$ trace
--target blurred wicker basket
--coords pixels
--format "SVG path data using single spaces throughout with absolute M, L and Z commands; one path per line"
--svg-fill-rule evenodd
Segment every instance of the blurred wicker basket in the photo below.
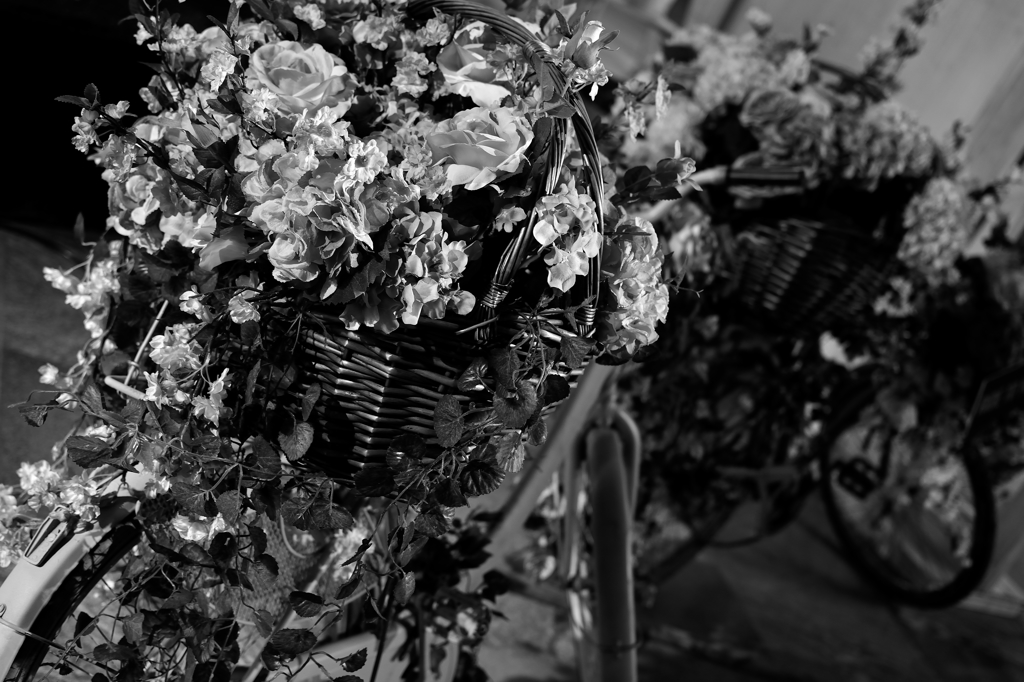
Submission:
M 427 440 L 429 456 L 440 452 L 433 428 L 434 409 L 443 394 L 458 393 L 457 380 L 474 359 L 484 355 L 487 348 L 504 346 L 517 330 L 518 312 L 504 301 L 533 243 L 532 230 L 538 214 L 534 211 L 505 248 L 486 292 L 477 292 L 477 311 L 474 316 L 449 315 L 444 321 L 422 318 L 416 326 L 405 326 L 387 335 L 366 328 L 348 331 L 335 308 L 324 306 L 315 312 L 316 327 L 303 333 L 297 359 L 302 374 L 301 389 L 320 382 L 324 396 L 311 416 L 317 435 L 304 460 L 335 478 L 348 481 L 362 467 L 381 465 L 393 438 L 411 432 Z M 522 48 L 529 59 L 537 55 L 557 89 L 565 90 L 566 77 L 527 28 L 490 8 L 462 0 L 413 0 L 405 10 L 410 17 L 433 18 L 435 9 L 468 21 L 481 21 Z M 567 95 L 576 112 L 570 121 L 585 161 L 586 187 L 598 206 L 598 228 L 603 232 L 602 198 L 604 191 L 597 146 L 590 120 L 579 96 L 570 90 Z M 600 273 L 600 253 L 592 261 L 588 276 L 566 295 L 571 303 L 583 304 L 576 313 L 578 335 L 592 334 L 597 307 Z M 541 189 L 553 194 L 561 180 L 561 168 L 566 155 L 569 120 L 557 119 Z M 563 336 L 577 336 L 568 329 L 546 335 L 544 341 L 557 349 Z M 559 364 L 554 371 L 572 381 L 575 374 L 566 364 Z
M 895 261 L 898 239 L 879 239 L 876 235 L 850 224 L 838 225 L 817 219 L 794 217 L 754 222 L 737 238 L 733 271 L 736 298 L 748 309 L 764 317 L 767 324 L 781 331 L 807 333 L 821 332 L 836 325 L 853 322 L 880 293 Z

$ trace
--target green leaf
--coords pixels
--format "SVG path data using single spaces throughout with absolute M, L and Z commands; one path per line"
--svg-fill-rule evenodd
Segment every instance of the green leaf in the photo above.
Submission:
M 547 377 L 544 383 L 543 400 L 543 404 L 546 406 L 568 398 L 571 392 L 571 387 L 568 381 L 562 376 L 552 374 Z
M 460 485 L 463 492 L 470 496 L 477 496 L 489 494 L 498 488 L 504 480 L 505 472 L 488 460 L 470 460 L 460 474 Z
M 345 658 L 344 660 L 343 667 L 346 672 L 356 672 L 365 666 L 368 656 L 368 652 L 366 648 L 363 648 Z
M 223 565 L 230 563 L 233 558 L 237 556 L 238 544 L 238 540 L 232 533 L 226 532 L 220 532 L 214 538 L 210 545 L 210 554 L 217 563 Z
M 97 437 L 85 436 L 70 436 L 65 443 L 69 456 L 73 462 L 84 468 L 93 468 L 105 464 L 110 464 L 119 460 L 118 456 L 105 441 Z
M 238 519 L 241 509 L 241 496 L 238 490 L 231 490 L 221 494 L 217 499 L 216 503 L 218 510 L 228 524 L 234 525 Z
M 433 415 L 434 429 L 441 447 L 451 447 L 457 444 L 463 435 L 464 425 L 461 405 L 456 397 L 452 395 L 444 395 L 438 402 Z
M 195 564 L 206 567 L 212 567 L 216 564 L 211 555 L 201 546 L 193 542 L 188 542 L 180 550 L 180 554 L 189 561 Z
M 548 432 L 547 423 L 543 418 L 540 418 L 529 427 L 528 434 L 528 442 L 530 445 L 537 446 L 543 445 L 546 441 Z
M 318 595 L 301 591 L 292 591 L 289 596 L 289 601 L 293 610 L 301 617 L 314 617 L 320 614 L 323 609 L 324 603 L 324 599 Z
M 266 552 L 268 544 L 268 539 L 265 531 L 259 525 L 251 524 L 247 526 L 253 554 L 257 556 Z
M 262 342 L 259 322 L 252 320 L 246 320 L 240 327 L 240 337 L 244 345 L 249 346 L 254 349 L 262 346 Z M 253 369 L 258 372 L 258 366 Z
M 433 491 L 439 503 L 448 507 L 460 507 L 468 504 L 457 481 L 451 478 L 446 478 L 441 481 Z
M 254 610 L 253 612 L 255 624 L 260 635 L 264 637 L 269 637 L 273 632 L 274 617 L 267 611 L 262 609 L 260 610 Z
M 414 573 L 405 573 L 400 580 L 397 581 L 394 588 L 394 596 L 399 605 L 406 605 L 415 591 L 416 581 Z
M 354 476 L 354 485 L 357 494 L 364 497 L 379 497 L 386 496 L 394 490 L 394 473 L 385 467 L 365 467 Z
M 253 366 L 247 374 L 245 394 L 245 404 L 247 405 L 252 403 L 256 385 L 262 365 L 261 361 L 257 360 Z
M 411 525 L 412 529 L 421 533 L 427 536 L 436 538 L 447 532 L 448 528 L 448 523 L 444 517 L 439 513 L 434 511 L 429 511 L 418 515 Z
M 91 654 L 92 659 L 99 663 L 103 663 L 113 661 L 130 661 L 134 657 L 134 653 L 132 649 L 125 645 L 100 644 L 94 648 Z
M 79 389 L 78 397 L 86 411 L 91 414 L 97 415 L 104 411 L 101 394 L 99 390 L 93 382 L 89 381 Z
M 344 600 L 353 595 L 361 583 L 364 568 L 361 563 L 356 566 L 350 579 L 340 587 L 335 597 L 336 600 Z
M 252 442 L 253 449 L 257 459 L 257 467 L 266 473 L 259 476 L 259 478 L 271 478 L 281 472 L 281 463 L 280 456 L 270 443 L 261 436 L 256 436 Z
M 309 650 L 317 643 L 318 639 L 316 635 L 307 629 L 282 629 L 272 635 L 268 641 L 268 645 L 272 647 L 277 651 L 283 654 L 294 656 Z
M 520 361 L 517 353 L 512 348 L 498 348 L 492 350 L 488 357 L 488 364 L 500 384 L 507 389 L 512 390 L 516 388 L 516 375 L 520 368 Z
M 95 104 L 99 104 L 100 93 L 96 85 L 90 82 L 85 88 L 83 93 L 85 98 Z
M 495 414 L 501 423 L 507 427 L 518 429 L 524 427 L 537 408 L 538 402 L 536 391 L 533 385 L 523 382 L 514 393 L 501 388 L 495 395 L 493 402 Z
M 75 105 L 86 109 L 90 108 L 92 103 L 89 100 L 82 97 L 74 96 L 58 96 L 54 100 L 62 103 L 66 103 Z
M 482 390 L 486 388 L 483 378 L 487 369 L 487 361 L 482 358 L 476 358 L 470 365 L 460 376 L 457 381 L 457 386 L 460 391 L 468 393 L 473 391 Z
M 88 635 L 96 626 L 96 619 L 95 619 L 85 611 L 82 611 L 77 614 L 75 627 L 74 630 L 74 637 L 76 638 Z
M 161 608 L 175 610 L 180 609 L 190 603 L 191 603 L 195 596 L 193 592 L 186 590 L 176 590 L 166 599 L 164 601 Z
M 298 422 L 290 434 L 284 435 L 279 435 L 278 441 L 289 461 L 294 462 L 302 459 L 305 455 L 312 443 L 314 438 L 314 431 L 313 426 L 306 422 Z
M 19 412 L 25 421 L 30 425 L 36 427 L 41 427 L 45 422 L 49 410 L 54 408 L 52 405 L 42 404 L 35 404 L 31 405 L 18 405 Z
M 145 413 L 146 407 L 144 402 L 135 398 L 129 398 L 124 408 L 121 409 L 120 415 L 125 422 L 137 425 L 140 424 Z
M 308 421 L 313 410 L 321 395 L 322 389 L 321 384 L 314 382 L 308 388 L 302 400 L 301 417 L 303 421 Z
M 141 612 L 136 612 L 131 616 L 121 620 L 121 624 L 123 628 L 124 635 L 128 642 L 136 646 L 143 642 L 144 636 L 143 623 L 144 625 L 145 614 Z
M 496 450 L 496 456 L 497 462 L 501 468 L 510 473 L 516 473 L 520 471 L 524 462 L 525 456 L 525 449 L 523 445 L 520 433 L 517 431 L 497 436 Z
M 211 516 L 216 515 L 215 506 L 209 496 L 209 491 L 196 485 L 178 481 L 171 483 L 170 494 L 187 511 L 196 515 Z
M 348 510 L 333 503 L 329 500 L 319 499 L 310 508 L 313 525 L 322 530 L 350 530 L 355 524 L 353 516 Z
M 572 369 L 576 369 L 582 367 L 594 346 L 594 342 L 590 340 L 577 337 L 567 336 L 562 336 L 560 344 L 560 349 L 561 357 L 568 367 Z
M 308 530 L 311 517 L 310 509 L 317 500 L 316 498 L 295 494 L 284 502 L 281 506 L 281 514 L 285 522 L 302 530 Z
M 406 566 L 409 562 L 425 545 L 429 539 L 426 535 L 420 534 L 404 548 L 398 553 L 397 560 L 398 565 L 402 567 Z

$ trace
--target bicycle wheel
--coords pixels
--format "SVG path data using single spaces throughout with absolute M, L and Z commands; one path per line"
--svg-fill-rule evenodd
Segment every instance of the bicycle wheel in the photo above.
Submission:
M 844 405 L 831 426 L 821 449 L 822 493 L 828 517 L 854 568 L 884 593 L 901 602 L 921 608 L 941 608 L 951 606 L 969 595 L 982 582 L 991 559 L 995 540 L 995 501 L 984 465 L 968 448 L 960 452 L 920 447 L 873 420 L 866 411 L 874 402 L 875 390 L 866 390 Z
M 631 545 L 632 507 L 622 440 L 614 428 L 595 428 L 588 432 L 586 442 L 586 467 L 570 466 L 570 474 L 567 478 L 567 501 L 572 507 L 565 515 L 565 535 L 569 581 L 568 594 L 573 633 L 576 645 L 579 678 L 587 682 L 629 682 L 637 680 L 637 663 L 635 646 L 636 622 L 633 588 Z
M 122 523 L 111 529 L 81 560 L 55 591 L 29 630 L 43 640 L 62 643 L 74 635 L 75 621 L 74 614 L 108 575 L 118 571 L 118 567 L 140 540 L 142 531 L 130 523 Z M 57 666 L 60 652 L 46 642 L 26 637 L 5 678 L 5 682 L 24 682 L 53 675 Z M 90 680 L 93 674 L 104 671 L 90 664 L 72 659 L 68 661 L 73 671 L 63 679 Z

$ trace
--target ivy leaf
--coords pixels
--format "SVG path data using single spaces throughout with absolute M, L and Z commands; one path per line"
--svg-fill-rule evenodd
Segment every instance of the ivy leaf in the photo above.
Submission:
M 291 433 L 284 435 L 279 435 L 278 440 L 285 454 L 289 461 L 294 462 L 300 460 L 306 453 L 313 442 L 314 434 L 314 429 L 308 422 L 297 422 Z
M 74 637 L 76 638 L 88 635 L 96 626 L 96 619 L 95 619 L 85 611 L 82 611 L 77 614 L 75 627 L 74 630 Z
M 119 459 L 118 455 L 111 449 L 110 445 L 100 438 L 88 436 L 72 436 L 67 439 L 66 444 L 68 454 L 75 463 L 84 468 L 91 468 L 115 462 Z
M 361 563 L 356 566 L 350 579 L 340 587 L 335 597 L 336 600 L 344 600 L 353 595 L 361 583 L 363 572 L 363 567 Z
M 183 482 L 176 481 L 171 484 L 170 492 L 173 498 L 187 511 L 196 515 L 209 516 L 216 516 L 215 506 L 210 500 L 208 491 L 196 485 Z
M 166 599 L 164 601 L 161 608 L 165 609 L 178 610 L 190 603 L 194 598 L 194 593 L 187 590 L 176 590 Z
M 457 381 L 457 386 L 459 390 L 466 393 L 485 389 L 486 387 L 483 377 L 487 369 L 487 361 L 482 358 L 476 358 L 470 365 L 460 376 Z
M 348 510 L 324 499 L 319 499 L 310 508 L 313 525 L 322 530 L 350 530 L 355 524 L 353 516 Z
M 308 388 L 302 400 L 301 415 L 304 422 L 309 420 L 310 415 L 320 397 L 322 390 L 321 384 L 314 382 Z
M 366 648 L 363 648 L 345 658 L 344 660 L 343 667 L 346 672 L 356 672 L 365 666 L 367 660 L 368 652 Z
M 418 515 L 411 525 L 412 529 L 421 533 L 426 536 L 436 538 L 448 531 L 448 524 L 445 518 L 435 511 L 431 511 Z
M 397 581 L 394 588 L 394 596 L 399 605 L 405 605 L 409 600 L 415 591 L 416 581 L 414 573 L 405 573 L 400 580 Z
M 386 496 L 394 490 L 394 473 L 384 467 L 364 467 L 354 477 L 354 485 L 357 494 L 364 497 L 379 497 Z
M 406 566 L 409 562 L 425 545 L 429 539 L 427 536 L 420 534 L 404 548 L 400 552 L 397 557 L 397 564 L 402 567 Z
M 561 338 L 560 347 L 561 357 L 568 367 L 572 369 L 577 369 L 583 366 L 589 354 L 593 350 L 594 342 L 587 339 L 582 339 L 578 337 L 564 336 Z
M 523 382 L 514 393 L 503 389 L 496 392 L 493 402 L 495 413 L 500 422 L 507 427 L 518 429 L 524 426 L 536 410 L 538 402 L 536 391 L 533 385 Z
M 226 532 L 220 532 L 214 538 L 210 545 L 209 553 L 217 563 L 223 565 L 228 564 L 237 554 L 238 543 L 237 539 L 232 533 Z
M 254 610 L 253 612 L 255 624 L 260 635 L 264 637 L 269 637 L 273 632 L 273 628 L 274 618 L 268 611 L 260 609 L 262 610 Z
M 499 465 L 504 471 L 511 473 L 518 473 L 522 468 L 525 457 L 525 449 L 523 445 L 520 432 L 516 431 L 495 437 L 498 439 L 496 446 L 496 458 Z
M 105 643 L 97 646 L 92 651 L 91 656 L 96 662 L 101 663 L 112 661 L 129 661 L 134 657 L 134 653 L 131 647 L 124 645 L 114 645 Z
M 121 410 L 120 415 L 125 422 L 137 425 L 140 424 L 145 413 L 146 408 L 144 402 L 134 398 L 129 398 L 124 408 Z
M 317 498 L 295 495 L 286 500 L 281 507 L 281 514 L 286 523 L 302 530 L 308 530 L 309 522 L 311 515 L 310 510 Z
M 260 527 L 254 524 L 246 526 L 249 532 L 249 538 L 252 545 L 253 555 L 258 556 L 266 551 L 268 544 L 268 539 L 265 531 Z
M 477 496 L 489 494 L 498 488 L 504 480 L 505 472 L 489 460 L 473 460 L 467 463 L 460 474 L 460 487 L 468 496 Z
M 289 596 L 289 601 L 294 611 L 301 617 L 314 617 L 320 614 L 324 605 L 324 599 L 318 595 L 301 591 L 292 591 Z
M 257 459 L 257 467 L 262 471 L 258 473 L 250 471 L 249 473 L 255 477 L 262 479 L 272 478 L 281 471 L 281 463 L 280 456 L 270 443 L 261 436 L 256 436 L 252 442 L 252 447 Z
M 263 553 L 254 560 L 250 566 L 247 573 L 256 590 L 268 591 L 272 590 L 276 583 L 279 572 L 278 564 L 275 558 L 269 554 Z
M 194 542 L 189 542 L 180 549 L 180 554 L 190 562 L 197 565 L 207 567 L 213 567 L 215 563 L 211 555 L 202 547 Z
M 286 655 L 294 656 L 309 650 L 317 643 L 318 639 L 316 635 L 307 629 L 282 629 L 272 635 L 268 641 L 268 645 L 274 648 L 276 651 Z
M 245 394 L 245 404 L 247 405 L 253 402 L 255 388 L 262 365 L 261 361 L 257 360 L 254 365 L 247 374 Z
M 457 481 L 451 478 L 444 478 L 436 487 L 433 492 L 441 504 L 448 507 L 460 507 L 468 504 Z
M 571 390 L 569 382 L 562 376 L 551 374 L 545 380 L 543 394 L 543 402 L 545 406 L 556 403 L 570 396 Z
M 123 628 L 124 635 L 128 642 L 137 646 L 143 641 L 144 637 L 143 624 L 144 624 L 145 614 L 140 611 L 127 618 L 120 621 Z
M 217 499 L 216 504 L 219 512 L 229 524 L 233 525 L 238 519 L 241 509 L 241 496 L 238 490 L 233 490 L 222 493 Z
M 42 404 L 24 405 L 18 405 L 19 413 L 29 425 L 36 427 L 41 427 L 45 422 L 49 410 L 54 408 L 52 405 Z
M 500 384 L 509 390 L 515 390 L 516 373 L 520 370 L 520 361 L 518 355 L 513 349 L 507 348 L 499 348 L 491 351 L 488 357 L 488 364 Z
M 434 410 L 434 429 L 441 447 L 451 447 L 457 444 L 463 435 L 464 427 L 462 409 L 457 398 L 452 395 L 443 395 Z

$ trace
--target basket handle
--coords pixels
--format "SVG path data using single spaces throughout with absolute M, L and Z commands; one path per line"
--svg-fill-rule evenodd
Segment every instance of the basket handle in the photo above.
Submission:
M 406 13 L 413 18 L 432 17 L 434 10 L 471 20 L 481 21 L 523 49 L 528 58 L 537 57 L 558 90 L 567 91 L 566 76 L 552 58 L 549 49 L 521 24 L 493 9 L 468 0 L 413 0 L 406 6 Z M 477 341 L 488 341 L 494 326 L 488 323 L 496 317 L 498 307 L 511 289 L 511 283 L 526 254 L 538 212 L 534 206 L 527 226 L 520 229 L 503 254 L 489 288 L 478 308 L 483 324 L 474 325 Z M 595 135 L 584 104 L 578 93 L 568 90 L 566 96 L 574 111 L 571 121 L 585 161 L 588 189 L 596 205 L 597 229 L 604 235 L 604 214 L 603 209 L 604 185 Z M 577 312 L 581 336 L 589 335 L 593 329 L 599 296 L 601 251 L 591 261 L 586 279 L 584 300 L 590 301 Z M 557 119 L 552 149 L 543 185 L 548 194 L 556 191 L 562 165 L 565 157 L 567 126 L 565 119 Z

